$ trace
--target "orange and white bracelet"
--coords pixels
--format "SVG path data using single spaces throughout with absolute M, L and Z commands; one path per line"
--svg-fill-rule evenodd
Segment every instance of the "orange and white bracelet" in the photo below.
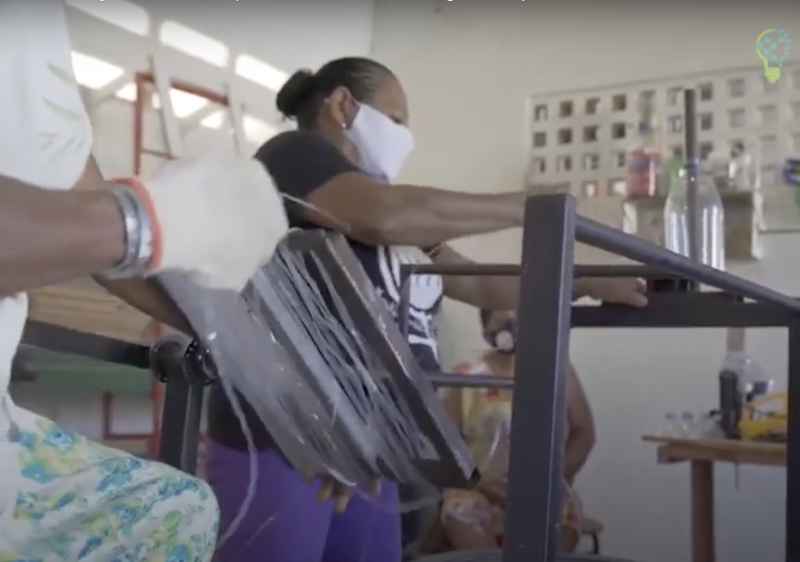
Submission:
M 160 266 L 162 255 L 162 239 L 160 226 L 150 194 L 137 178 L 117 178 L 108 182 L 107 189 L 114 195 L 123 218 L 126 241 L 126 251 L 123 260 L 104 275 L 110 279 L 143 276 L 156 269 Z

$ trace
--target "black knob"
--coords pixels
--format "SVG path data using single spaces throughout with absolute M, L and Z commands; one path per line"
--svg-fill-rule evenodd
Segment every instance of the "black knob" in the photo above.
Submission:
M 205 385 L 213 384 L 219 377 L 217 366 L 209 349 L 204 345 L 196 340 L 194 340 L 188 346 L 184 356 L 186 365 L 188 369 L 187 376 Z

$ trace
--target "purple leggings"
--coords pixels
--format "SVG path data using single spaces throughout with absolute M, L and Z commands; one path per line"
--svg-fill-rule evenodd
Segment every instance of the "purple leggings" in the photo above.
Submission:
M 396 484 L 384 483 L 380 496 L 374 498 L 354 497 L 344 514 L 334 514 L 331 502 L 319 503 L 316 498 L 318 482 L 308 483 L 273 450 L 258 452 L 258 478 L 255 496 L 246 515 L 235 531 L 218 549 L 215 560 L 219 562 L 253 562 L 257 561 L 296 562 L 401 562 L 402 555 L 398 492 Z M 217 497 L 221 510 L 220 535 L 225 536 L 232 521 L 238 514 L 246 496 L 249 480 L 249 453 L 235 450 L 210 441 L 206 451 L 206 476 Z

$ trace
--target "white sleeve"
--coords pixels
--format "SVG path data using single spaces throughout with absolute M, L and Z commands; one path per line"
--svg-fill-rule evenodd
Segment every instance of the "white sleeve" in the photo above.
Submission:
M 0 124 L 0 173 L 44 188 L 67 189 L 76 183 L 85 167 L 92 145 L 91 124 L 75 79 L 71 59 L 72 52 L 67 27 L 66 10 L 63 0 L 0 0 Z

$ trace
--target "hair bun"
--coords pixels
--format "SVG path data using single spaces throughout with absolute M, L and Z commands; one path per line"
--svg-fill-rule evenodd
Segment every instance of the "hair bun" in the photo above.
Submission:
M 315 86 L 314 79 L 314 73 L 310 70 L 304 69 L 299 70 L 292 74 L 276 95 L 276 107 L 281 114 L 287 117 L 296 117 L 298 110 L 304 101 L 308 99 L 313 95 Z

